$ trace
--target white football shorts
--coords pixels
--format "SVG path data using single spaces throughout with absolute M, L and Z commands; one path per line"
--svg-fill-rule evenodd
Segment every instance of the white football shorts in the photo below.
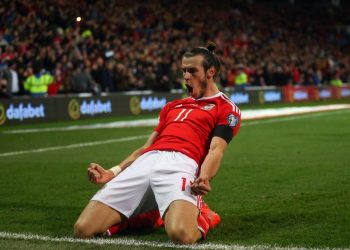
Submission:
M 127 168 L 116 177 L 110 181 L 93 196 L 92 200 L 101 202 L 123 214 L 128 218 L 141 212 L 149 211 L 158 207 L 160 213 L 162 217 L 171 203 L 176 200 L 183 200 L 188 201 L 200 208 L 200 197 L 191 194 L 190 185 L 196 178 L 198 169 L 198 164 L 191 158 L 179 152 L 167 151 L 151 151 L 142 155 Z

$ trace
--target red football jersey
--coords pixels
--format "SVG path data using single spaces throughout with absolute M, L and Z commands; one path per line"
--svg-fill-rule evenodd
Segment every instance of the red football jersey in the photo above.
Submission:
M 159 134 L 152 145 L 143 152 L 154 150 L 177 151 L 183 153 L 196 161 L 200 165 L 203 161 L 208 151 L 215 127 L 222 125 L 228 126 L 232 129 L 233 135 L 237 135 L 241 122 L 241 113 L 239 109 L 227 96 L 220 92 L 215 96 L 196 99 L 190 97 L 183 99 L 170 102 L 164 106 L 160 113 L 158 126 L 155 129 Z

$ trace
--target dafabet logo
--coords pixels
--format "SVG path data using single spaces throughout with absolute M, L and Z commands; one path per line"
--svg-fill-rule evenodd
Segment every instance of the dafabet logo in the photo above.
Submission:
M 8 108 L 6 109 L 3 104 L 0 103 L 0 125 L 4 124 L 7 120 L 18 120 L 22 121 L 28 119 L 36 119 L 45 118 L 45 108 L 43 104 L 35 105 L 30 104 L 32 103 L 22 103 L 22 102 L 18 104 L 10 104 Z
M 68 113 L 70 117 L 74 120 L 75 120 L 79 119 L 81 115 L 87 115 L 92 116 L 100 114 L 108 113 L 112 113 L 112 101 L 108 100 L 104 102 L 100 100 L 83 100 L 80 104 L 79 101 L 75 99 L 71 99 L 68 104 Z

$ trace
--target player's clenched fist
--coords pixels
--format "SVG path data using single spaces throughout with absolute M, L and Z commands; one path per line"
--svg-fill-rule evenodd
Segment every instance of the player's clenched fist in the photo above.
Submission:
M 195 195 L 205 195 L 209 192 L 211 191 L 211 187 L 208 179 L 206 178 L 198 177 L 193 183 L 191 186 L 191 192 Z
M 88 169 L 87 170 L 89 181 L 93 182 L 91 183 L 101 184 L 101 183 L 103 184 L 109 181 L 115 177 L 114 173 L 110 170 L 106 170 L 101 166 L 98 164 L 94 163 L 90 163 L 90 165 Z

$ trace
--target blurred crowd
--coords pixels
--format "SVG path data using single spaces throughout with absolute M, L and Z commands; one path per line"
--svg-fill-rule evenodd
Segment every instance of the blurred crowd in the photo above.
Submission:
M 172 89 L 182 88 L 182 75 L 179 69 L 180 56 L 184 49 L 193 46 L 203 46 L 209 41 L 214 41 L 217 45 L 217 52 L 222 62 L 222 68 L 218 82 L 223 87 L 278 85 L 316 85 L 339 84 L 350 81 L 350 21 L 349 8 L 318 4 L 304 5 L 285 3 L 266 4 L 259 1 L 218 1 L 162 0 L 139 1 L 79 0 L 75 1 L 57 0 L 3 0 L 0 9 L 0 97 L 28 94 L 39 95 L 55 95 L 59 93 L 76 93 L 89 92 L 93 93 L 138 90 L 168 91 Z M 32 89 L 36 85 L 42 87 Z

